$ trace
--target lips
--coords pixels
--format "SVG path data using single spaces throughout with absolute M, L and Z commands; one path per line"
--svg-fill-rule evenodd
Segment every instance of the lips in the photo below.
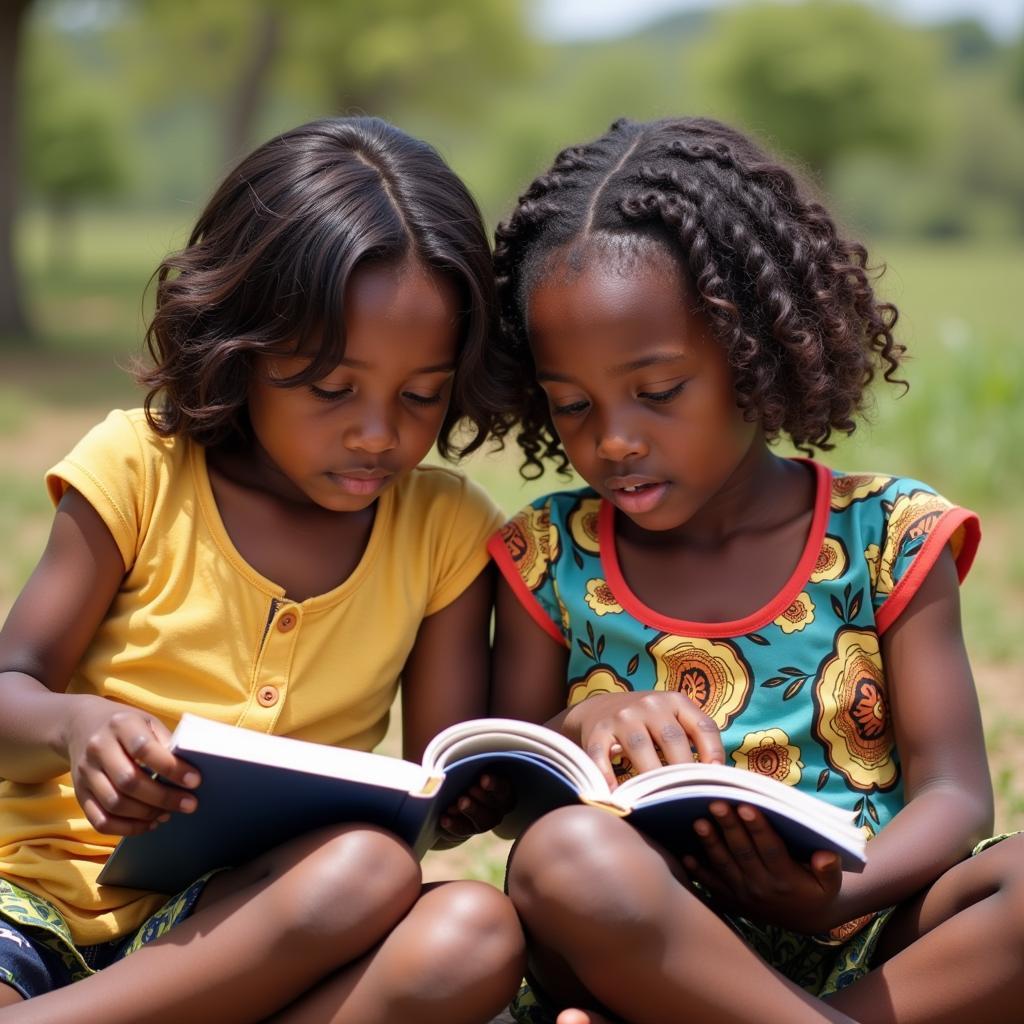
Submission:
M 628 515 L 632 516 L 649 512 L 659 505 L 667 492 L 669 485 L 666 481 L 639 475 L 624 476 L 609 478 L 604 482 L 615 505 Z
M 326 474 L 328 478 L 346 492 L 352 495 L 359 496 L 371 495 L 380 490 L 391 480 L 394 474 L 386 469 L 378 468 L 355 468 L 336 471 L 330 471 Z

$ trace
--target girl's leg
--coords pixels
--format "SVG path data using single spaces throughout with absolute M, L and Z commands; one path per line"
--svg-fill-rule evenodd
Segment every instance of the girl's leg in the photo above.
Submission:
M 898 910 L 885 930 L 878 956 L 886 961 L 874 971 L 829 999 L 830 1004 L 858 1020 L 869 1020 L 874 1024 L 929 1022 L 1000 1021 L 1019 1019 L 1021 1000 L 1024 995 L 1024 836 L 1015 836 L 950 869 L 923 895 Z
M 632 1024 L 676 1024 L 684 1020 L 745 1023 L 763 1019 L 800 1022 L 851 1021 L 841 1010 L 813 997 L 771 968 L 704 904 L 681 884 L 668 857 L 623 821 L 595 808 L 569 807 L 547 814 L 524 835 L 513 854 L 509 877 L 510 893 L 527 930 L 531 974 L 564 1005 L 575 1005 L 564 974 L 545 972 L 552 954 L 571 971 L 580 986 L 611 1013 Z
M 0 982 L 0 1008 L 7 1006 L 11 1006 L 21 1002 L 22 998 L 19 992 L 7 984 Z
M 412 907 L 420 893 L 420 868 L 408 848 L 388 832 L 360 826 L 346 826 L 314 832 L 258 858 L 240 870 L 212 878 L 193 914 L 170 932 L 92 977 L 2 1011 L 4 1024 L 66 1024 L 67 1020 L 87 1024 L 170 1024 L 212 1022 L 231 1024 L 263 1020 L 341 966 L 357 961 L 384 938 Z
M 344 969 L 271 1019 L 275 1024 L 479 1024 L 489 1021 L 509 1003 L 520 981 L 524 964 L 524 943 L 518 919 L 510 901 L 492 886 L 476 882 L 454 882 L 431 887 L 376 950 L 355 964 Z

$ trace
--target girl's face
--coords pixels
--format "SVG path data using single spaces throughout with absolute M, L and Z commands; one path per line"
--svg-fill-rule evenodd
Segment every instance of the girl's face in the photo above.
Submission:
M 528 299 L 528 329 L 538 380 L 547 395 L 553 421 L 572 464 L 589 485 L 643 529 L 661 532 L 683 526 L 704 510 L 713 515 L 712 497 L 718 494 L 761 436 L 758 425 L 747 421 L 738 407 L 726 355 L 713 337 L 707 319 L 688 299 L 688 288 L 677 265 L 663 249 L 653 245 L 638 259 L 622 260 L 591 247 L 579 270 L 569 265 L 567 255 L 555 253 Z
M 413 259 L 396 264 L 361 263 L 351 275 L 345 291 L 346 357 L 316 384 L 283 388 L 273 383 L 303 370 L 312 359 L 300 353 L 261 357 L 250 380 L 248 405 L 250 417 L 268 486 L 285 496 L 338 512 L 363 510 L 399 478 L 421 462 L 437 438 L 447 408 L 455 368 L 458 339 L 458 296 L 454 284 Z

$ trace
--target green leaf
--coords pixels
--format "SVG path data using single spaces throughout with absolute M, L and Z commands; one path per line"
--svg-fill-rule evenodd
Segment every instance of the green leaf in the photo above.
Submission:
M 797 695 L 806 681 L 806 677 L 802 677 L 796 680 L 795 680 L 788 686 L 783 695 L 783 700 L 786 701 Z

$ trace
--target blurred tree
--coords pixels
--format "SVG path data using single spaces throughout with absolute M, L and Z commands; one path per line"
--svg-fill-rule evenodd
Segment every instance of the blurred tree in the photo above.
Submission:
M 134 38 L 135 49 L 161 93 L 176 101 L 185 90 L 217 103 L 222 111 L 222 139 L 226 160 L 233 161 L 253 145 L 268 92 L 281 90 L 311 98 L 322 109 L 347 113 L 367 112 L 391 117 L 406 109 L 443 108 L 450 118 L 467 117 L 477 110 L 482 86 L 525 68 L 529 46 L 521 0 L 434 0 L 427 6 L 419 0 L 375 0 L 374 4 L 340 3 L 336 0 L 224 0 L 212 5 L 199 0 L 136 0 L 141 17 Z M 177 78 L 175 96 L 167 96 L 167 80 Z M 187 80 L 180 75 L 183 54 L 189 59 Z
M 48 209 L 51 223 L 50 255 L 51 269 L 63 270 L 72 262 L 75 212 L 84 201 L 114 194 L 122 183 L 123 177 L 114 128 L 110 118 L 101 107 L 84 100 L 50 105 L 31 119 L 26 131 L 26 170 L 33 192 L 40 197 Z
M 827 180 L 839 157 L 858 150 L 875 149 L 892 154 L 918 153 L 928 140 L 932 108 L 929 87 L 935 76 L 933 49 L 924 36 L 861 3 L 844 0 L 811 0 L 797 4 L 773 2 L 748 6 L 722 15 L 717 32 L 710 38 L 705 53 L 705 71 L 720 94 L 726 110 L 788 154 L 804 161 Z
M 3 0 L 0 4 L 0 339 L 8 340 L 27 337 L 31 332 L 25 312 L 14 256 L 13 232 L 18 190 L 17 107 L 17 83 L 20 51 L 26 14 L 32 0 Z

